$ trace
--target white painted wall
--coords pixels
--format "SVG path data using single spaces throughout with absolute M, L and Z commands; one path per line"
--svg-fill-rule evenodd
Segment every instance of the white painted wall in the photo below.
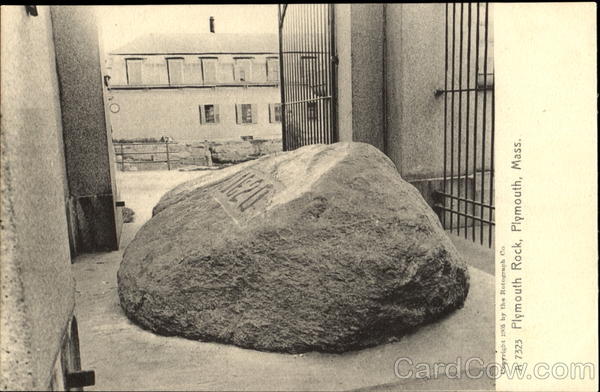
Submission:
M 179 141 L 186 140 L 240 140 L 240 136 L 252 136 L 256 138 L 281 138 L 281 123 L 270 123 L 269 114 L 269 104 L 280 102 L 280 92 L 278 87 L 205 87 L 203 88 L 181 88 L 134 90 L 110 90 L 109 95 L 109 106 L 115 102 L 119 107 L 119 113 L 111 113 L 111 121 L 113 138 L 118 139 L 145 138 L 169 136 Z M 248 104 L 257 104 L 257 122 L 253 124 L 236 124 L 235 104 Z M 214 104 L 219 105 L 220 120 L 219 124 L 200 124 L 199 105 Z
M 231 54 L 203 56 L 198 54 L 169 56 L 171 55 L 111 55 L 106 68 L 110 74 L 109 108 L 118 105 L 119 111 L 110 115 L 114 139 L 119 139 L 172 137 L 176 140 L 240 140 L 240 136 L 252 136 L 256 138 L 281 138 L 281 124 L 270 122 L 269 104 L 280 103 L 280 91 L 276 81 L 270 80 L 267 71 L 267 61 L 277 56 L 273 54 L 253 54 L 250 67 L 251 71 L 245 82 L 235 82 L 234 75 L 235 55 Z M 143 88 L 129 89 L 136 86 L 127 86 L 126 58 L 143 58 L 142 74 Z M 184 61 L 184 86 L 169 86 L 167 63 L 167 57 L 182 57 Z M 217 74 L 217 82 L 203 85 L 201 61 L 201 57 L 218 57 Z M 236 104 L 256 104 L 257 121 L 253 124 L 236 124 Z M 200 124 L 199 105 L 219 104 L 220 123 L 216 124 Z
M 142 65 L 143 82 L 147 85 L 168 85 L 168 80 L 167 63 L 166 58 L 183 58 L 184 62 L 184 80 L 186 84 L 202 84 L 202 78 L 201 57 L 218 57 L 217 73 L 218 77 L 218 83 L 230 83 L 234 82 L 233 73 L 233 69 L 235 62 L 235 57 L 252 57 L 251 64 L 251 75 L 247 75 L 247 82 L 254 83 L 265 83 L 269 81 L 267 75 L 267 59 L 279 56 L 275 53 L 271 54 L 259 54 L 237 55 L 233 54 L 215 55 L 208 54 L 204 55 L 199 54 L 179 55 L 109 55 L 107 67 L 111 78 L 110 82 L 111 86 L 127 85 L 126 68 L 126 59 L 142 59 L 143 67 Z

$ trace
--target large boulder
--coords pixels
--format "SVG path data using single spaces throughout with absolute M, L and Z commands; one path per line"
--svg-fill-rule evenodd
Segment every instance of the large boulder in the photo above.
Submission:
M 119 294 L 122 308 L 134 322 L 159 334 L 176 335 L 199 340 L 230 343 L 247 348 L 287 352 L 321 351 L 340 352 L 379 344 L 401 336 L 462 306 L 468 292 L 469 276 L 465 265 L 434 214 L 416 189 L 401 178 L 392 162 L 374 147 L 360 143 L 338 143 L 331 145 L 314 145 L 258 159 L 182 184 L 165 195 L 154 209 L 154 216 L 139 231 L 126 250 L 118 274 Z

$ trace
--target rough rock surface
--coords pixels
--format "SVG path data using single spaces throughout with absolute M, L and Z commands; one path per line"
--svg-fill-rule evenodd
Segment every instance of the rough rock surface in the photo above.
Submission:
M 340 352 L 376 345 L 401 336 L 462 306 L 468 293 L 469 279 L 466 267 L 432 211 L 415 188 L 402 179 L 391 161 L 374 147 L 360 143 L 338 143 L 333 145 L 315 145 L 262 158 L 216 172 L 214 177 L 189 181 L 168 192 L 155 207 L 153 218 L 142 227 L 126 250 L 118 275 L 120 302 L 127 315 L 138 324 L 157 333 L 232 344 L 253 349 L 289 352 L 321 351 Z

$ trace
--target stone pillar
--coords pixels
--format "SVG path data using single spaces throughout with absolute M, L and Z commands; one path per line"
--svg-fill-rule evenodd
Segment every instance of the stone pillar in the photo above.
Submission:
M 122 223 L 121 209 L 115 206 L 116 198 L 115 171 L 114 162 L 111 158 L 112 150 L 112 139 L 105 112 L 98 33 L 93 7 L 55 6 L 51 9 L 60 90 L 65 156 L 70 196 L 70 215 L 74 217 L 75 253 L 118 249 L 120 230 Z
M 370 143 L 385 153 L 385 88 L 384 84 L 385 66 L 384 60 L 385 24 L 384 12 L 385 6 L 381 4 L 335 4 L 334 9 L 336 48 L 339 61 L 338 68 L 338 121 L 340 141 L 350 141 Z
M 1 256 L 0 337 L 0 390 L 50 390 L 55 363 L 60 356 L 62 341 L 73 313 L 74 303 L 74 286 L 69 248 L 68 224 L 65 207 L 66 180 L 61 123 L 60 94 L 58 87 L 49 6 L 37 6 L 37 16 L 28 14 L 24 6 L 3 6 L 1 11 L 0 34 L 2 73 L 0 92 L 1 118 L 0 191 L 0 252 Z
M 387 103 L 388 155 L 395 163 L 404 178 L 410 180 L 438 178 L 443 175 L 443 156 L 444 141 L 443 136 L 444 98 L 434 94 L 435 90 L 444 87 L 445 41 L 445 15 L 444 4 L 387 4 L 386 9 L 386 71 Z

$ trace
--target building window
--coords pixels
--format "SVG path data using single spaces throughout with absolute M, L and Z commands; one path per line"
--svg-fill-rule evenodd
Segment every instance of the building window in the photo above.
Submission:
M 142 59 L 126 59 L 126 67 L 127 83 L 130 85 L 138 85 L 142 84 Z
M 206 84 L 213 84 L 217 82 L 217 58 L 201 58 L 202 70 L 203 82 Z
M 200 115 L 199 119 L 201 124 L 216 124 L 220 122 L 219 109 L 219 105 L 209 104 L 204 105 L 199 105 L 199 115 Z
M 318 111 L 317 103 L 315 102 L 308 102 L 307 105 L 307 119 L 312 121 L 317 120 L 317 109 Z
M 269 118 L 271 123 L 280 123 L 281 121 L 281 104 L 277 103 L 275 103 L 269 105 Z
M 235 58 L 234 73 L 235 81 L 243 82 L 251 80 L 251 58 Z
M 184 62 L 183 58 L 167 58 L 167 67 L 169 83 L 171 85 L 179 85 L 184 83 Z
M 268 58 L 267 61 L 267 80 L 270 81 L 279 81 L 279 60 L 276 58 Z
M 236 120 L 237 124 L 253 124 L 257 123 L 257 111 L 256 105 L 252 104 L 236 104 Z

